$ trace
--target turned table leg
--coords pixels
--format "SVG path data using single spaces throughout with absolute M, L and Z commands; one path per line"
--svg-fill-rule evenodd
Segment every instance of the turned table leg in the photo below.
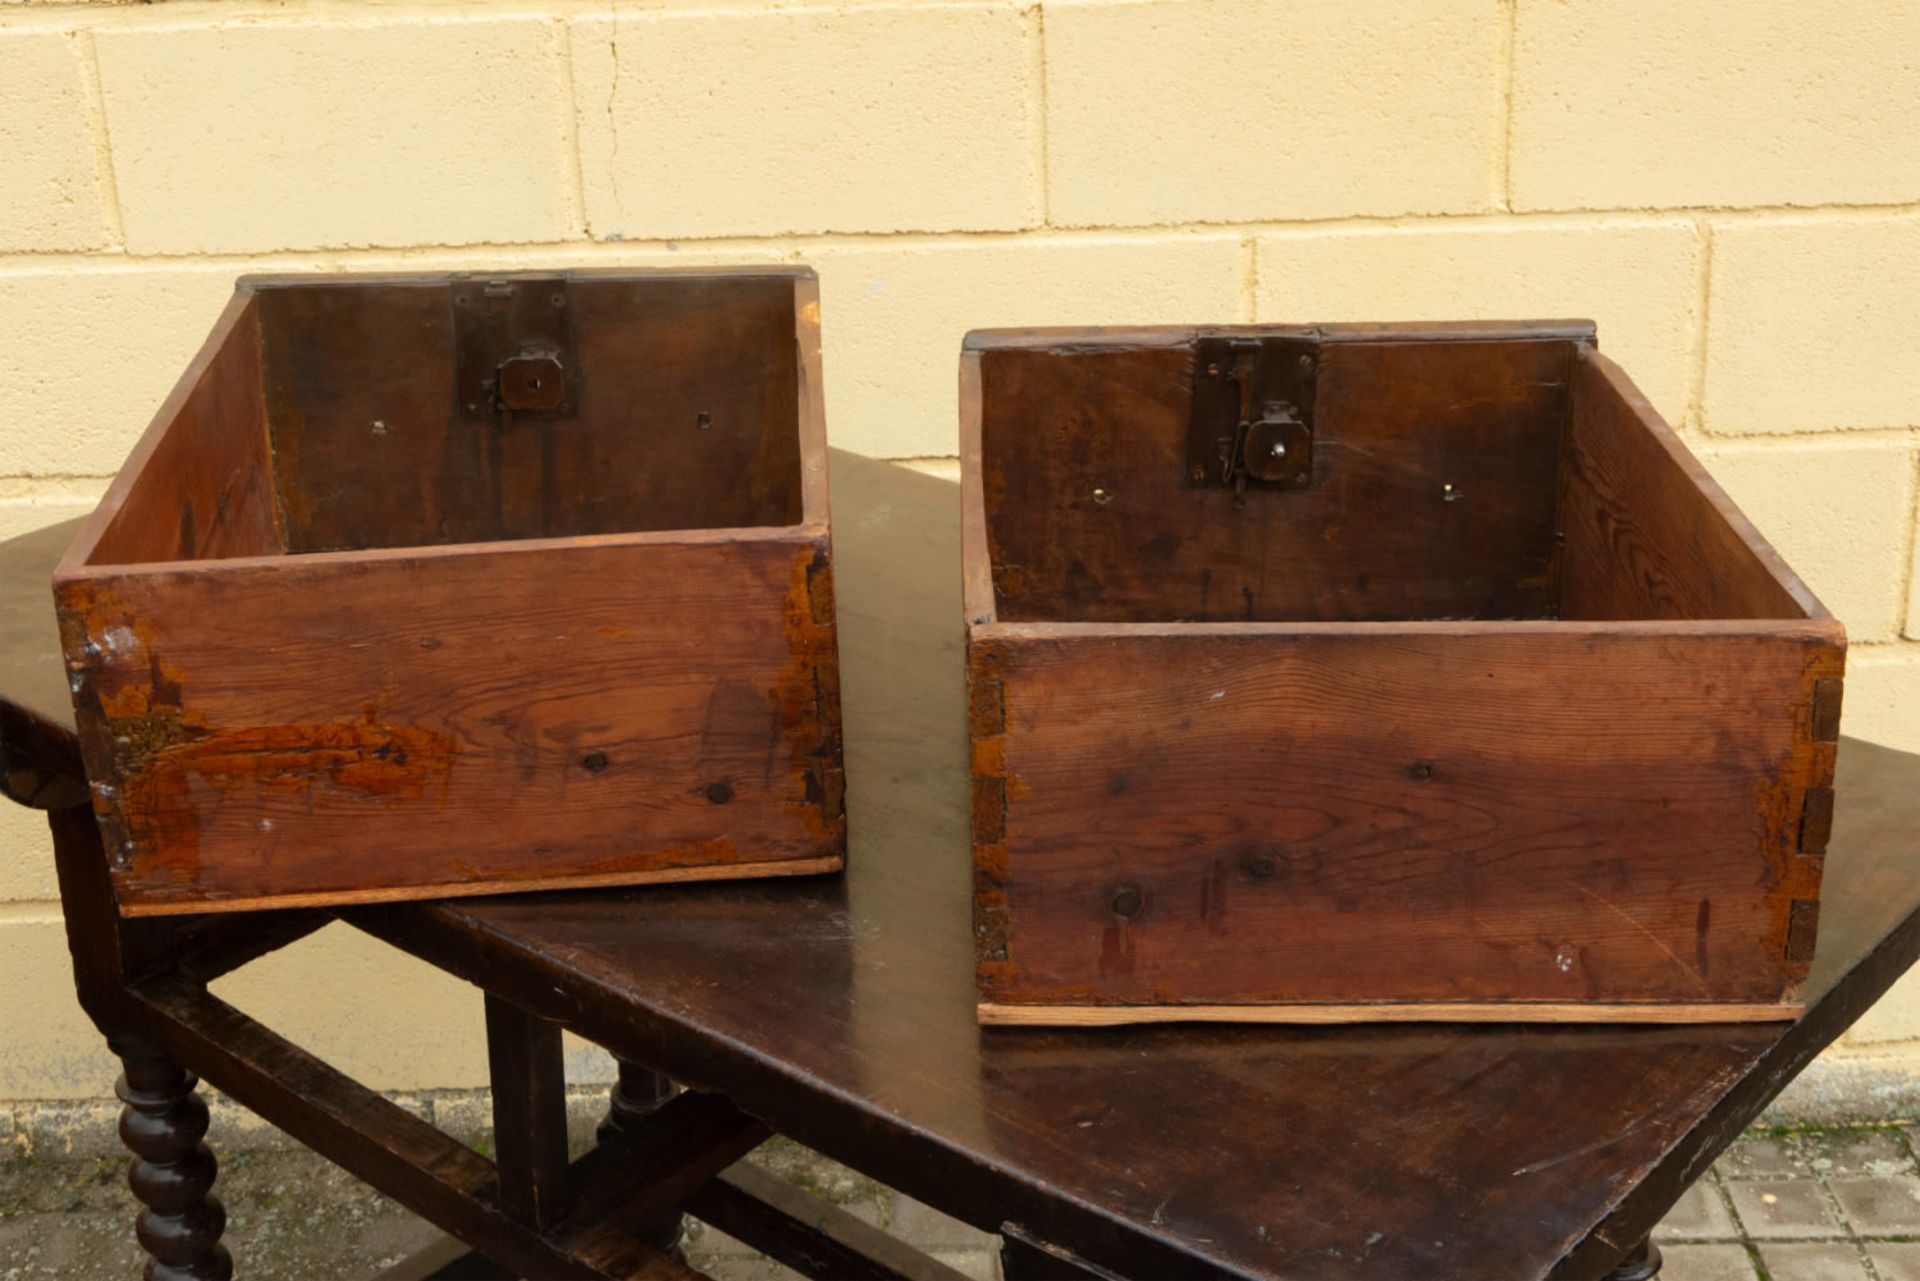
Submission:
M 197 1078 L 143 1037 L 115 1037 L 108 1044 L 125 1066 L 115 1091 L 125 1105 L 118 1128 L 122 1141 L 135 1156 L 129 1171 L 129 1186 L 145 1208 L 135 1221 L 138 1240 L 151 1259 L 144 1274 L 148 1281 L 228 1281 L 234 1271 L 231 1256 L 219 1239 L 225 1227 L 225 1211 L 218 1199 L 208 1194 L 217 1174 L 217 1160 L 203 1140 L 209 1124 L 208 1106 L 196 1092 Z
M 640 1121 L 672 1098 L 677 1089 L 667 1078 L 625 1060 L 617 1060 L 618 1078 L 610 1092 L 608 1113 L 595 1130 L 600 1144 L 616 1144 Z M 679 1258 L 683 1218 L 677 1210 L 667 1210 L 656 1220 L 639 1226 L 638 1233 L 656 1247 Z
M 1632 1249 L 1606 1277 L 1604 1281 L 1651 1281 L 1661 1270 L 1663 1260 L 1659 1249 L 1646 1238 Z

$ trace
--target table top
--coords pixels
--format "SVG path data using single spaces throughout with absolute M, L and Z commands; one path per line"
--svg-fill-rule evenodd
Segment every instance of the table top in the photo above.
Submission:
M 1683 1188 L 1819 1048 L 1840 1034 L 1920 953 L 1920 758 L 1849 740 L 1842 745 L 1819 948 L 1798 1023 L 1682 1027 L 1439 1025 L 1324 1027 L 979 1028 L 974 1018 L 957 485 L 839 452 L 831 459 L 851 844 L 848 872 L 835 877 L 391 905 L 343 912 L 345 919 L 680 1080 L 722 1091 L 782 1132 L 985 1227 L 1010 1221 L 1132 1275 L 1358 1278 L 1596 1276 L 1651 1227 Z M 23 545 L 0 545 L 0 589 L 15 591 L 0 637 L 0 689 L 10 701 L 65 720 L 64 684 L 28 651 L 54 643 L 41 601 L 58 534 L 42 537 L 39 561 Z

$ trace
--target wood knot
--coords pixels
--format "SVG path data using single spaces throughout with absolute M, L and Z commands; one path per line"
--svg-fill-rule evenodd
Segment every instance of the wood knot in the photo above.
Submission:
M 595 750 L 587 753 L 582 756 L 580 761 L 581 767 L 591 774 L 599 774 L 606 770 L 610 762 L 608 756 L 602 751 Z
M 723 805 L 733 799 L 734 791 L 730 784 L 724 780 L 708 784 L 703 790 L 704 794 L 710 803 L 714 805 Z
M 1145 894 L 1139 886 L 1129 884 L 1118 887 L 1114 892 L 1111 901 L 1111 908 L 1115 914 L 1125 918 L 1132 918 L 1138 915 L 1145 905 Z

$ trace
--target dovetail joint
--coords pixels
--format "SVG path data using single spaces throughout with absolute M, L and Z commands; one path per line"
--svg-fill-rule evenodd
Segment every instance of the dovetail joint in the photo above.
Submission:
M 1823 678 L 1815 681 L 1812 704 L 1811 730 L 1813 741 L 1824 742 L 1838 741 L 1839 731 L 1843 682 L 1836 678 Z
M 831 563 L 824 551 L 816 553 L 807 570 L 807 586 L 811 619 L 814 624 L 822 626 L 831 625 L 835 619 L 835 606 Z
M 1804 857 L 1818 857 L 1824 854 L 1830 840 L 1834 803 L 1834 791 L 1830 786 L 1816 786 L 1805 789 L 1799 839 L 1799 854 Z
M 1791 902 L 1784 954 L 1784 959 L 1790 964 L 1803 964 L 1811 961 L 1814 954 L 1819 916 L 1820 905 L 1817 900 L 1796 899 Z

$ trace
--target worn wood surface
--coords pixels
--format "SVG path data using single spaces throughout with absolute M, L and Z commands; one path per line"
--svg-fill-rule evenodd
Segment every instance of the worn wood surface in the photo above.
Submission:
M 959 587 L 953 573 L 959 514 L 954 485 L 845 455 L 834 456 L 850 772 L 862 800 L 845 878 L 391 906 L 350 912 L 351 921 L 477 982 L 549 1009 L 577 1031 L 686 1081 L 721 1091 L 775 1128 L 989 1231 L 1010 1220 L 1120 1275 L 1354 1279 L 1601 1277 L 1754 1113 L 1912 962 L 1920 945 L 1920 760 L 1860 743 L 1844 744 L 1820 942 L 1798 1022 L 1707 1026 L 1425 1025 L 1342 1027 L 981 1028 L 975 1023 Z
M 1777 1006 L 1805 968 L 1786 957 L 1802 799 L 1820 755 L 1809 736 L 1810 676 L 1838 674 L 1820 628 L 1698 634 L 1677 646 L 1668 635 L 1538 623 L 1487 636 L 1456 625 L 1384 627 L 1375 632 L 1126 628 L 1125 634 L 1059 635 L 1015 624 L 976 630 L 970 657 L 975 685 L 998 700 L 974 718 L 975 837 L 983 884 L 983 999 L 998 1004 L 1340 1004 L 1364 1018 L 1365 1003 L 1688 1002 L 1702 1019 L 1737 1001 Z
M 258 306 L 250 294 L 238 290 L 208 337 L 103 498 L 93 556 L 102 563 L 126 564 L 275 554 L 282 549 L 262 400 Z
M 1146 1018 L 1397 1019 L 1419 1002 L 1436 1018 L 1478 1018 L 1487 1004 L 1521 1003 L 1516 1018 L 1763 1019 L 1792 1011 L 1814 937 L 1845 634 L 1749 527 L 1627 381 L 1579 335 L 1408 327 L 1359 332 L 1279 329 L 1317 369 L 1312 473 L 1305 489 L 1234 491 L 1182 474 L 1191 385 L 1204 375 L 1193 332 L 972 336 L 963 363 L 964 548 L 982 1017 L 997 1022 L 1112 1022 L 1133 1006 Z M 1240 613 L 1194 603 L 1220 581 L 1239 582 Z
M 484 1002 L 497 1167 L 502 1205 L 511 1215 L 541 1231 L 550 1230 L 570 1209 L 572 1194 L 569 1184 L 565 1079 L 560 1026 L 528 1014 L 510 1003 L 489 995 Z
M 288 549 L 295 552 L 659 530 L 792 525 L 801 521 L 798 353 L 793 272 L 684 273 L 669 290 L 645 276 L 573 273 L 504 278 L 496 294 L 428 277 L 380 282 L 325 280 L 266 287 L 258 294 L 267 412 Z M 489 312 L 474 323 L 511 349 L 530 336 L 558 338 L 563 376 L 574 385 L 568 413 L 556 418 L 528 412 L 501 423 L 489 405 L 470 412 L 452 394 L 459 310 Z
M 749 1163 L 740 1162 L 701 1187 L 686 1202 L 688 1210 L 702 1220 L 806 1276 L 825 1281 L 966 1281 L 966 1274 L 910 1246 L 843 1209 L 790 1184 Z
M 975 335 L 986 412 L 982 420 L 985 507 L 999 617 L 1006 620 L 1119 621 L 1545 617 L 1551 611 L 1554 490 L 1574 343 L 1557 336 L 1502 342 L 1358 342 L 1336 331 L 1322 345 L 1314 421 L 1313 478 L 1307 489 L 1236 495 L 1228 488 L 1193 483 L 1187 468 L 1187 439 L 1195 368 L 1190 343 L 1117 337 L 1105 345 L 1063 338 L 1053 347 L 995 345 L 997 335 Z
M 988 1231 L 1010 1221 L 1115 1275 L 1413 1281 L 1439 1276 L 1595 1281 L 1647 1233 L 1685 1188 L 1795 1074 L 1913 964 L 1920 945 L 1920 759 L 1855 741 L 1842 744 L 1821 935 L 1793 1023 L 1679 1027 L 1466 1025 L 980 1029 L 974 1020 L 963 688 L 954 563 L 959 509 L 952 484 L 840 454 L 835 463 L 851 765 L 865 803 L 847 877 L 356 908 L 349 920 L 640 1061 L 729 1096 L 740 1110 Z M 186 990 L 145 988 L 135 1004 L 183 1061 L 328 1155 L 513 1259 L 544 1250 L 460 1195 L 489 1179 L 418 1126 L 343 1088 L 305 1057 Z M 104 971 L 126 935 L 164 922 L 118 920 L 107 910 L 85 939 L 103 968 L 82 970 L 91 1008 L 120 979 Z M 102 876 L 66 890 L 69 919 L 110 898 Z
M 559 314 L 570 418 L 528 417 L 529 431 L 566 428 L 549 458 L 496 450 L 483 477 L 453 442 L 492 426 L 460 416 L 447 338 L 454 301 L 485 307 L 496 284 L 429 278 L 249 286 L 63 562 L 55 588 L 88 765 L 123 912 L 140 914 L 319 904 L 579 883 L 618 884 L 834 870 L 845 848 L 815 286 L 805 272 L 585 275 L 500 285 L 510 302 Z M 208 522 L 210 476 L 263 479 L 268 431 L 289 556 L 231 542 L 243 505 L 222 525 Z M 197 505 L 193 557 L 141 512 Z M 256 327 L 266 344 L 265 423 L 260 419 Z M 557 493 L 563 523 L 526 514 Z M 497 350 L 520 351 L 505 316 Z M 249 394 L 207 399 L 230 381 Z
M 1719 486 L 1665 424 L 1617 364 L 1590 349 L 1575 362 L 1572 408 L 1560 506 L 1563 535 L 1559 616 L 1570 619 L 1831 619 L 1829 614 L 1727 498 Z

